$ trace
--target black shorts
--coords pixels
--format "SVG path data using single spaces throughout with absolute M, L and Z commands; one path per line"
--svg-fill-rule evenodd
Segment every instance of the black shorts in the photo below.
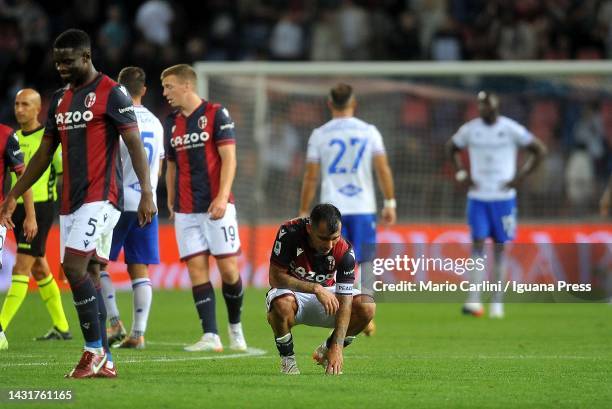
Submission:
M 25 208 L 23 204 L 18 204 L 12 217 L 14 225 L 14 232 L 17 244 L 17 252 L 30 255 L 34 257 L 41 257 L 45 255 L 47 237 L 54 220 L 56 207 L 54 201 L 42 202 L 34 203 L 38 228 L 38 233 L 29 244 L 24 237 L 23 225 L 25 218 Z

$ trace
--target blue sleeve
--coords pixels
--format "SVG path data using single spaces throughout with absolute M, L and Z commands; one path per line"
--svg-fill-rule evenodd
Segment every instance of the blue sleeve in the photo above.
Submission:
M 119 132 L 135 128 L 138 130 L 137 120 L 131 98 L 125 88 L 121 84 L 113 87 L 110 91 L 107 103 L 106 114 L 109 119 Z
M 24 168 L 24 156 L 20 149 L 19 143 L 16 135 L 13 131 L 7 139 L 4 155 L 4 159 L 7 166 L 13 171 L 18 171 Z
M 213 134 L 213 139 L 217 145 L 231 144 L 235 144 L 235 126 L 234 122 L 230 116 L 228 111 L 224 106 L 220 106 L 215 115 L 215 120 Z
M 340 261 L 337 266 L 336 281 L 339 283 L 353 284 L 355 279 L 355 273 L 356 261 L 354 252 L 352 245 L 342 257 Z
M 295 233 L 287 230 L 287 227 L 281 226 L 277 234 L 271 254 L 270 261 L 280 266 L 288 268 L 290 264 L 293 260 L 296 253 L 297 244 L 294 235 Z

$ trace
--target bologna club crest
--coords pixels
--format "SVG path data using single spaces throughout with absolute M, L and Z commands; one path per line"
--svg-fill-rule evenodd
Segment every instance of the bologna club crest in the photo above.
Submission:
M 96 94 L 93 92 L 91 92 L 87 94 L 85 98 L 84 103 L 87 108 L 89 108 L 93 106 L 96 100 Z
M 207 120 L 206 116 L 201 116 L 198 120 L 198 127 L 203 130 L 205 129 L 207 124 Z

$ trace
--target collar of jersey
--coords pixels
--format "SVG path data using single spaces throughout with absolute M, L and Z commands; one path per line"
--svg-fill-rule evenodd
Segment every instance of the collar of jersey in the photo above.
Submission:
M 41 130 L 42 129 L 44 129 L 44 125 L 41 124 L 41 125 L 33 130 L 29 131 L 24 131 L 22 128 L 21 133 L 21 135 L 24 136 L 28 136 L 33 134 Z
M 197 111 L 202 107 L 205 106 L 206 102 L 208 102 L 203 99 L 201 99 L 201 102 L 194 110 L 189 116 L 185 116 L 179 109 L 179 114 L 187 119 L 191 118 L 195 113 Z
M 93 83 L 100 78 L 103 74 L 100 72 L 98 72 L 96 76 L 91 80 L 77 87 L 69 86 L 69 90 L 73 92 L 74 93 Z

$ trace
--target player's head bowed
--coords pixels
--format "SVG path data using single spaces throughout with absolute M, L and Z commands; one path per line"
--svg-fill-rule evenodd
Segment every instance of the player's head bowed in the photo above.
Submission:
M 55 66 L 65 84 L 76 82 L 86 77 L 93 68 L 91 60 L 91 42 L 87 33 L 81 30 L 75 29 L 69 29 L 60 34 L 56 39 L 53 46 L 53 57 Z
M 340 238 L 341 234 L 341 213 L 336 207 L 328 203 L 315 205 L 310 215 L 310 224 L 307 228 L 310 238 L 312 246 L 321 254 L 327 254 L 333 247 Z

